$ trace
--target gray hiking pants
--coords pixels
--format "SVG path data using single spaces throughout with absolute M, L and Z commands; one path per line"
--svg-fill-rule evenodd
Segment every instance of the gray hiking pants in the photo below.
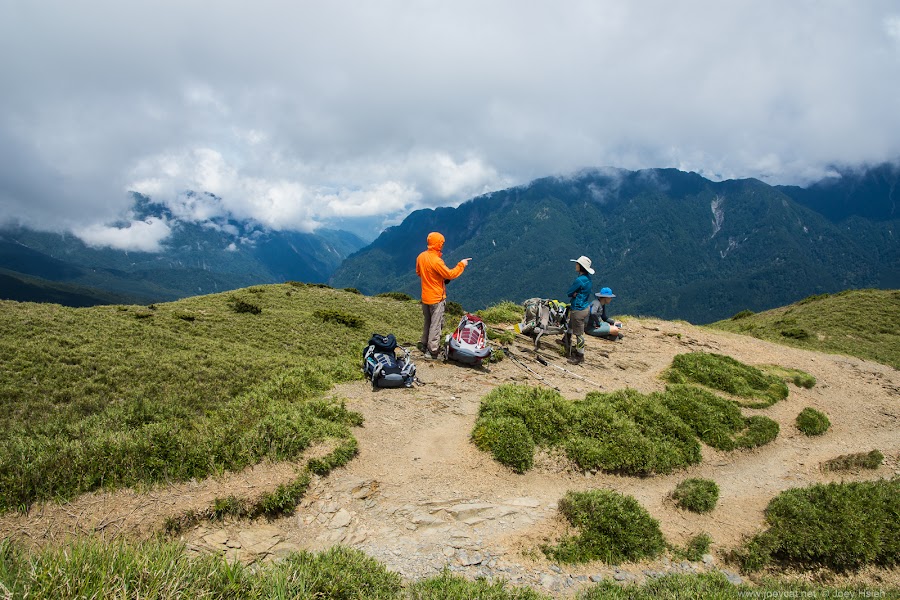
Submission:
M 424 319 L 423 331 L 422 335 L 421 342 L 432 355 L 436 355 L 439 351 L 440 343 L 440 338 L 444 325 L 444 318 L 446 301 L 443 300 L 436 304 L 426 304 L 422 303 L 422 308 Z

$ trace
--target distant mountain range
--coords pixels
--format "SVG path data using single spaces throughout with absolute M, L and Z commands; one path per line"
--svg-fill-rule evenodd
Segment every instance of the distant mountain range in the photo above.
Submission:
M 563 299 L 576 273 L 570 260 L 584 254 L 593 259 L 597 272 L 593 279 L 595 288 L 609 285 L 618 296 L 610 307 L 613 314 L 649 315 L 707 324 L 746 309 L 757 311 L 788 304 L 810 295 L 853 288 L 900 288 L 900 212 L 897 207 L 900 168 L 888 164 L 861 171 L 847 171 L 804 188 L 769 185 L 754 179 L 713 182 L 697 174 L 668 169 L 633 171 L 610 169 L 588 171 L 569 177 L 548 177 L 524 186 L 483 195 L 454 208 L 424 209 L 410 214 L 400 225 L 387 229 L 371 244 L 345 259 L 329 280 L 334 287 L 354 287 L 367 294 L 398 290 L 418 297 L 419 282 L 414 272 L 415 256 L 424 249 L 427 233 L 440 230 L 446 237 L 445 260 L 452 267 L 461 257 L 474 257 L 464 275 L 448 285 L 449 297 L 471 311 L 506 299 L 519 302 L 530 297 Z
M 166 207 L 140 195 L 135 195 L 135 218 L 142 219 L 153 217 L 166 219 L 172 226 L 172 232 L 161 252 L 139 252 L 90 247 L 75 235 L 41 232 L 23 228 L 0 229 L 0 298 L 24 301 L 53 302 L 73 306 L 112 303 L 143 303 L 165 301 L 259 284 L 297 280 L 307 282 L 325 282 L 346 256 L 365 245 L 357 235 L 345 231 L 325 230 L 307 233 L 268 230 L 251 223 L 226 220 L 191 222 L 176 219 Z

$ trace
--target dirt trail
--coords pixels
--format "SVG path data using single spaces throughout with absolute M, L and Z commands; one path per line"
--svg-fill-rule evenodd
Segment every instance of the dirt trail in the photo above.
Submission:
M 320 550 L 339 543 L 359 548 L 405 576 L 415 578 L 433 575 L 446 566 L 468 576 L 501 577 L 563 596 L 601 576 L 626 581 L 668 572 L 718 569 L 723 565 L 720 555 L 763 527 L 763 508 L 779 491 L 825 481 L 872 479 L 900 475 L 900 371 L 858 359 L 789 348 L 743 336 L 706 330 L 683 323 L 635 319 L 626 323 L 627 338 L 615 343 L 589 338 L 585 365 L 573 368 L 557 357 L 550 362 L 590 380 L 593 384 L 528 358 L 529 340 L 520 336 L 511 348 L 543 381 L 508 359 L 483 370 L 417 358 L 420 378 L 428 384 L 413 389 L 372 391 L 367 383 L 340 384 L 333 392 L 366 417 L 364 426 L 354 431 L 361 452 L 345 467 L 315 481 L 294 516 L 271 521 L 205 524 L 185 532 L 183 538 L 195 551 L 217 551 L 244 561 L 266 559 L 299 549 Z M 789 398 L 763 410 L 744 410 L 745 414 L 765 414 L 779 422 L 782 431 L 774 442 L 759 449 L 726 453 L 704 447 L 702 464 L 667 476 L 641 478 L 573 472 L 554 456 L 539 456 L 535 468 L 522 476 L 514 474 L 471 445 L 469 437 L 482 396 L 498 384 L 513 383 L 557 386 L 566 398 L 579 398 L 601 386 L 604 391 L 630 387 L 645 393 L 664 388 L 658 377 L 676 354 L 698 350 L 722 353 L 749 364 L 773 364 L 804 370 L 819 382 L 810 390 L 791 385 Z M 11 514 L 0 517 L 0 534 L 42 543 L 76 533 L 122 534 L 145 539 L 161 529 L 166 518 L 208 505 L 216 497 L 259 494 L 294 476 L 295 465 L 260 465 L 243 473 L 149 490 L 89 494 L 62 505 L 46 504 L 25 515 Z M 635 497 L 660 523 L 668 542 L 680 544 L 702 531 L 713 537 L 713 555 L 698 563 L 671 563 L 665 559 L 639 565 L 566 567 L 548 563 L 537 547 L 565 530 L 555 504 L 567 491 L 607 487 Z M 668 497 L 677 483 L 688 476 L 715 479 L 721 490 L 718 506 L 706 516 L 678 510 Z M 885 453 L 885 464 L 876 471 L 825 475 L 819 463 L 842 454 L 877 449 Z M 795 429 L 794 418 L 807 405 L 827 413 L 833 425 L 825 435 L 811 439 Z M 874 575 L 897 583 L 897 571 Z

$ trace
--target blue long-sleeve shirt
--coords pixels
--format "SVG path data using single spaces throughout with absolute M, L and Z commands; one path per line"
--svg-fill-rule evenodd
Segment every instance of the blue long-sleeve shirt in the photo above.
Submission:
M 567 296 L 572 299 L 571 304 L 571 310 L 576 311 L 587 309 L 590 305 L 592 297 L 592 281 L 588 275 L 580 274 L 575 280 L 567 292 Z

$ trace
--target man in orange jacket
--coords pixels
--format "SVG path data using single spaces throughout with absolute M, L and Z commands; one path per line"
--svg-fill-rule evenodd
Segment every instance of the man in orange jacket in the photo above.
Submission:
M 421 279 L 421 299 L 424 321 L 421 345 L 427 359 L 432 359 L 437 357 L 439 351 L 440 337 L 444 324 L 444 318 L 446 298 L 446 282 L 455 278 L 462 274 L 471 258 L 462 259 L 453 269 L 449 269 L 445 264 L 442 258 L 442 250 L 445 239 L 443 235 L 437 232 L 431 232 L 427 237 L 427 249 L 418 255 L 416 263 L 416 273 Z

